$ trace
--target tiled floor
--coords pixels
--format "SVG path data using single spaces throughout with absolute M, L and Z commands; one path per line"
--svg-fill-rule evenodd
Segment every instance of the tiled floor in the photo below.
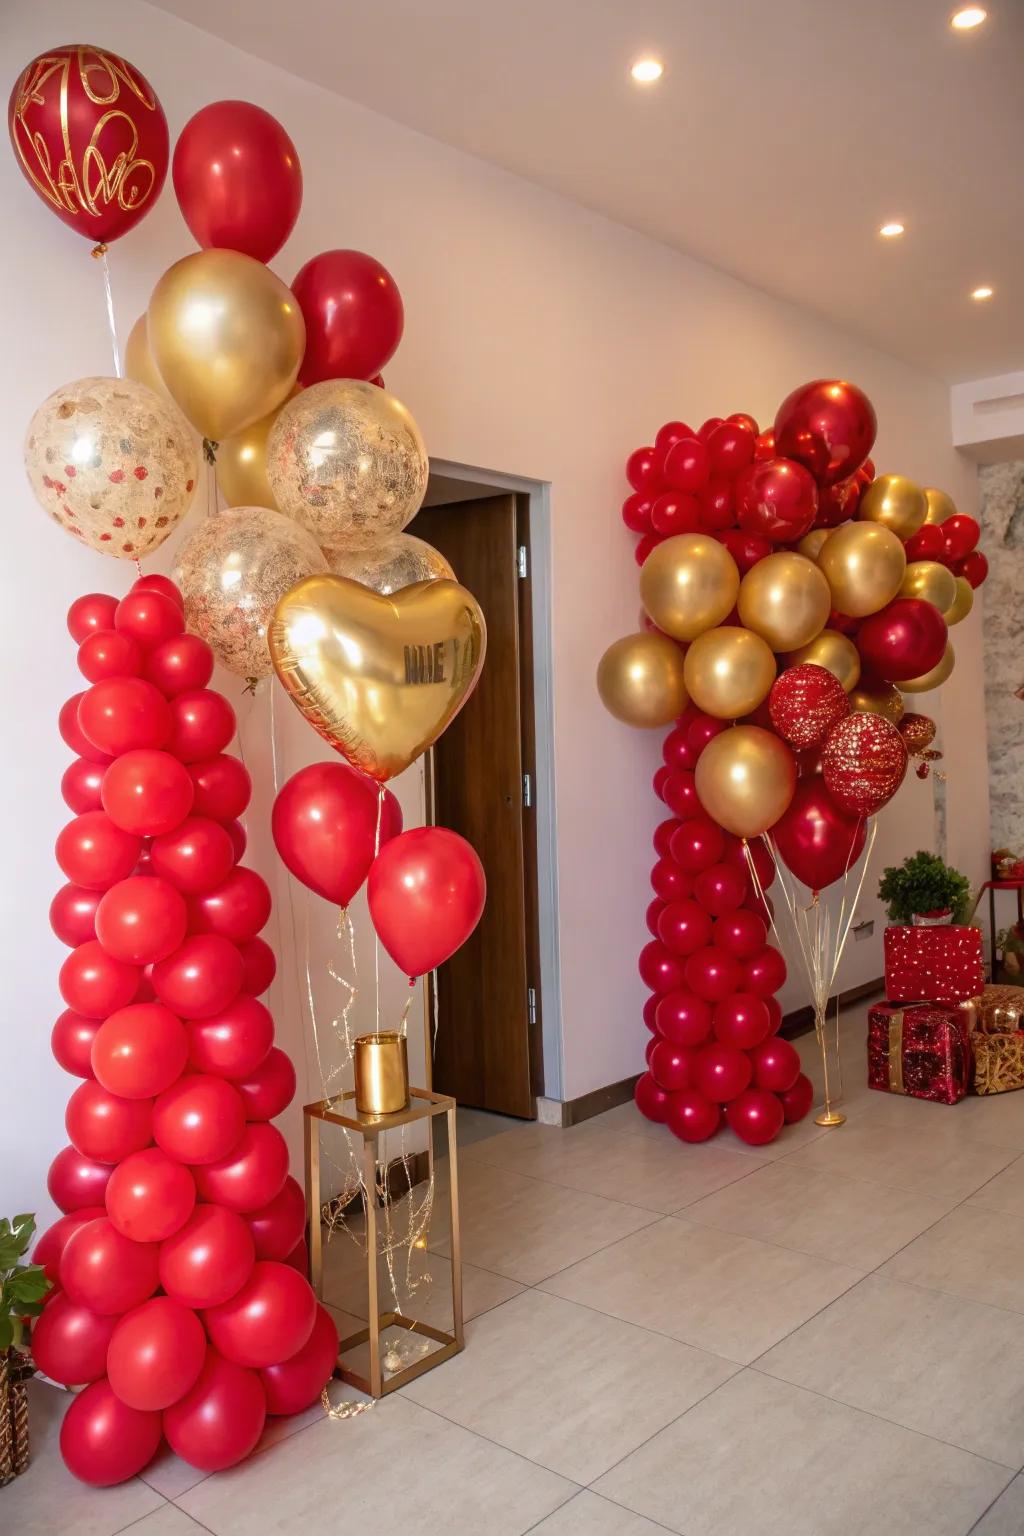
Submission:
M 848 1125 L 825 1132 L 808 1120 L 767 1149 L 743 1148 L 728 1135 L 690 1149 L 625 1106 L 570 1131 L 464 1115 L 461 1184 L 468 1349 L 353 1420 L 327 1421 L 319 1408 L 275 1427 L 252 1460 L 230 1473 L 206 1478 L 166 1454 L 134 1482 L 107 1492 L 81 1488 L 61 1468 L 56 1441 L 65 1395 L 33 1383 L 34 1464 L 0 1496 L 0 1527 L 23 1536 L 198 1536 L 329 1536 L 348 1528 L 402 1536 L 658 1536 L 1022 1536 L 1024 1508 L 1024 1093 L 943 1108 L 869 1092 L 863 1084 L 863 1015 L 844 1020 Z M 328 1246 L 325 1293 L 346 1329 L 362 1318 L 359 1253 L 343 1238 Z M 407 1302 L 444 1326 L 449 1233 L 441 1197 L 422 1262 L 434 1279 Z M 815 1079 L 812 1040 L 800 1049 Z

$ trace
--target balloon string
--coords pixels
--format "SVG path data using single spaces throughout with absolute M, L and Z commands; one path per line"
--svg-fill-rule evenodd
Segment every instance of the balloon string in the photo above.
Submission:
M 101 242 L 93 249 L 92 254 L 101 264 L 104 285 L 107 316 L 112 348 L 115 376 L 120 379 L 123 375 L 115 318 L 110 268 L 107 255 L 108 247 Z
M 374 934 L 375 1005 L 376 1015 L 376 1032 L 380 1033 L 380 948 L 379 937 L 373 924 Z M 382 783 L 378 785 L 378 799 L 374 845 L 374 860 L 379 855 L 381 842 L 381 835 L 385 788 Z

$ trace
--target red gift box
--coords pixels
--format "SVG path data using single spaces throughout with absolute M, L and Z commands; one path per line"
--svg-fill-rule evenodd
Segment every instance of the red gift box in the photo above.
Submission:
M 895 1003 L 926 1002 L 957 1005 L 981 994 L 984 986 L 981 931 L 975 927 L 948 925 L 944 926 L 888 926 L 884 935 L 884 955 L 886 994 L 889 1001 Z
M 953 1105 L 965 1097 L 970 1082 L 972 1061 L 967 1012 L 956 1008 L 942 1009 L 926 1004 L 903 1008 L 890 1004 L 880 1004 L 870 1008 L 868 1016 L 868 1081 L 871 1088 Z

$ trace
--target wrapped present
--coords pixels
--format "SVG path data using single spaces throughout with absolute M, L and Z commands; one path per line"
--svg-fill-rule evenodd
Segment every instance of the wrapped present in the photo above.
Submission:
M 971 1076 L 971 1050 L 966 1014 L 955 1008 L 938 1008 L 929 1004 L 901 1007 L 890 1004 L 877 1004 L 868 1013 L 868 1081 L 871 1088 L 954 1105 L 966 1096 Z
M 1013 1091 L 1024 1087 L 1024 1030 L 1020 1027 L 1024 1019 L 1024 989 L 1006 986 L 986 986 L 980 998 L 965 1006 L 971 1015 L 975 1091 L 981 1095 Z
M 895 1003 L 925 1002 L 957 1005 L 981 994 L 984 986 L 981 930 L 972 926 L 952 925 L 930 927 L 908 926 L 888 926 L 884 938 L 885 985 L 888 1001 Z

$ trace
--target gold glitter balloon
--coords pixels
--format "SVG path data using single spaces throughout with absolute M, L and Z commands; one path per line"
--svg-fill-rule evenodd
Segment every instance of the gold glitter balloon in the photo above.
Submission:
M 947 567 L 931 560 L 919 560 L 908 564 L 899 592 L 900 597 L 918 599 L 928 602 L 944 615 L 956 599 L 956 578 Z
M 642 566 L 640 578 L 641 600 L 649 616 L 662 631 L 674 638 L 689 641 L 721 622 L 735 605 L 739 590 L 739 571 L 731 555 L 718 540 L 702 534 L 684 534 L 667 539 L 654 548 Z
M 900 538 L 887 527 L 872 521 L 851 521 L 837 528 L 822 548 L 817 561 L 831 588 L 833 605 L 839 613 L 855 618 L 864 617 L 883 608 L 898 593 L 906 568 L 906 554 Z
M 824 544 L 834 530 L 830 528 L 815 528 L 803 536 L 797 543 L 797 550 L 811 560 L 816 560 Z
M 939 525 L 958 512 L 955 504 L 948 494 L 936 488 L 929 487 L 924 489 L 927 506 L 925 522 L 929 524 Z
M 382 595 L 387 595 L 419 582 L 443 579 L 456 580 L 455 573 L 446 559 L 430 543 L 405 533 L 401 533 L 381 544 L 368 549 L 324 549 L 328 570 L 333 574 L 356 581 Z
M 301 579 L 326 569 L 326 560 L 310 534 L 279 513 L 263 507 L 244 507 L 213 514 L 202 522 L 180 549 L 175 578 L 184 596 L 187 628 L 209 642 L 220 664 L 239 676 L 259 678 L 270 673 L 272 666 L 266 636 L 278 600 Z
M 900 733 L 911 755 L 918 755 L 931 747 L 936 735 L 936 724 L 929 716 L 916 713 L 905 713 L 899 724 Z
M 893 684 L 886 682 L 863 684 L 852 690 L 849 695 L 852 712 L 876 713 L 886 718 L 894 725 L 898 725 L 904 713 L 904 703 L 900 692 Z M 901 687 L 906 688 L 907 684 L 903 683 Z
M 924 492 L 916 483 L 904 476 L 893 474 L 877 476 L 863 491 L 856 514 L 858 520 L 876 523 L 888 528 L 902 541 L 909 539 L 924 525 L 928 510 L 928 503 Z
M 846 636 L 834 630 L 825 629 L 810 643 L 789 654 L 786 659 L 788 665 L 810 663 L 824 667 L 835 675 L 847 692 L 855 687 L 860 677 L 861 666 L 859 653 L 854 643 Z
M 938 663 L 928 672 L 914 679 L 901 681 L 900 688 L 905 693 L 917 693 L 926 692 L 938 687 L 948 679 L 955 667 L 955 653 L 951 643 L 947 642 L 945 653 Z
M 598 692 L 605 707 L 615 718 L 627 724 L 642 728 L 663 727 L 677 718 L 687 706 L 687 693 L 684 681 L 684 657 L 679 645 L 662 635 L 643 632 L 627 636 L 613 643 L 602 656 L 597 671 Z
M 741 725 L 718 733 L 701 751 L 695 771 L 696 792 L 703 807 L 721 826 L 738 837 L 751 838 L 765 832 L 777 822 L 787 809 L 793 797 L 797 778 L 796 762 L 791 751 L 777 735 L 755 726 Z
M 720 626 L 706 631 L 691 643 L 684 659 L 684 677 L 689 697 L 698 708 L 717 718 L 734 719 L 751 713 L 767 696 L 776 675 L 776 662 L 769 645 L 758 635 L 749 630 L 735 626 Z
M 791 551 L 781 551 L 762 558 L 744 576 L 740 584 L 738 610 L 742 623 L 763 638 L 774 652 L 794 650 L 810 642 L 820 633 L 829 617 L 831 602 L 830 588 L 818 566 L 804 555 Z
M 147 330 L 147 316 L 144 312 L 136 321 L 128 335 L 124 351 L 124 372 L 126 376 L 145 385 L 164 399 L 173 403 L 173 398 L 162 380 L 149 348 Z
M 972 610 L 974 602 L 974 590 L 965 577 L 957 577 L 955 581 L 956 587 L 956 595 L 953 602 L 948 609 L 942 613 L 948 627 L 960 623 Z
M 401 531 L 419 509 L 426 491 L 429 467 L 422 438 L 410 411 L 393 396 L 373 384 L 355 380 L 327 380 L 304 390 L 282 409 L 268 438 L 265 470 L 279 508 L 314 533 L 321 547 L 367 548 Z
M 60 387 L 38 409 L 30 422 L 25 445 L 25 466 L 34 495 L 47 513 L 67 531 L 97 551 L 122 559 L 140 559 L 162 544 L 190 507 L 196 483 L 198 459 L 188 425 L 176 407 L 133 379 L 87 377 Z

